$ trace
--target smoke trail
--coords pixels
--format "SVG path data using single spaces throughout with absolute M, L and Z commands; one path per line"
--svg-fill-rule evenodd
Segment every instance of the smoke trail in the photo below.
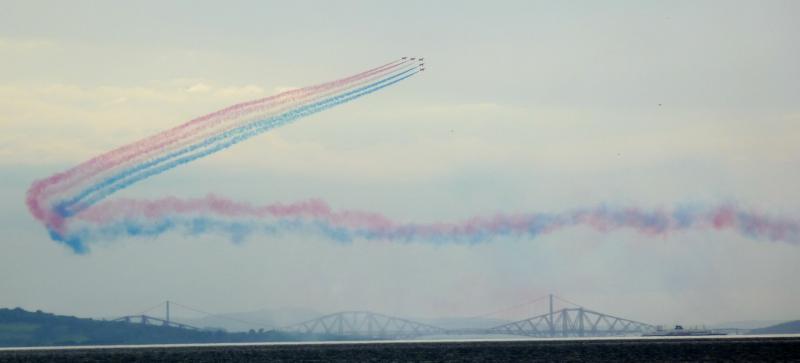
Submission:
M 231 106 L 222 110 L 200 117 L 166 131 L 108 152 L 45 180 L 50 183 L 39 183 L 45 188 L 55 185 L 63 189 L 67 188 L 113 166 L 137 156 L 141 156 L 167 146 L 184 137 L 190 136 L 193 132 L 214 126 L 222 121 L 246 114 L 256 112 L 260 108 L 277 104 L 283 104 L 293 100 L 340 87 L 393 69 L 408 61 L 395 61 L 349 77 L 334 81 L 285 92 L 272 96 Z M 50 188 L 50 192 L 56 192 L 59 188 Z M 68 178 L 73 178 L 69 183 L 63 181 Z
M 144 179 L 208 155 L 212 154 L 271 129 L 288 123 L 301 118 L 350 101 L 394 84 L 414 75 L 411 69 L 372 84 L 320 102 L 298 108 L 276 117 L 260 121 L 211 137 L 203 142 L 139 165 L 109 178 L 86 189 L 72 198 L 59 204 L 56 208 L 62 216 L 71 216 L 76 212 L 89 207 L 113 193 Z M 93 193 L 97 194 L 79 204 L 77 208 L 70 208 Z M 178 158 L 185 154 L 189 155 Z
M 651 210 L 605 206 L 554 213 L 525 213 L 478 216 L 454 222 L 418 223 L 398 222 L 378 213 L 348 210 L 335 210 L 322 200 L 312 200 L 291 204 L 253 205 L 210 195 L 200 199 L 181 199 L 173 197 L 156 200 L 140 200 L 122 199 L 105 202 L 76 215 L 77 229 L 70 234 L 58 237 L 77 252 L 85 251 L 88 243 L 97 240 L 109 240 L 130 236 L 156 236 L 172 231 L 180 231 L 187 234 L 216 233 L 227 235 L 232 241 L 240 241 L 250 235 L 301 232 L 315 232 L 331 239 L 343 242 L 359 239 L 409 242 L 423 240 L 434 243 L 482 243 L 501 237 L 535 237 L 571 227 L 585 226 L 601 232 L 629 229 L 648 236 L 664 236 L 682 231 L 695 230 L 730 230 L 751 238 L 796 243 L 800 242 L 800 222 L 772 217 L 738 208 L 730 203 L 711 208 L 681 207 L 671 210 L 657 209 Z
M 177 138 L 188 136 L 184 134 L 175 135 L 173 131 L 181 127 L 136 143 L 137 147 L 123 147 L 107 154 L 114 157 L 96 158 L 78 167 L 34 183 L 30 189 L 26 200 L 31 213 L 57 234 L 63 232 L 65 221 L 75 213 L 88 207 L 111 194 L 140 180 L 226 148 L 260 133 L 303 117 L 350 101 L 406 79 L 415 74 L 419 65 L 405 61 L 398 61 L 340 80 L 313 87 L 313 92 L 305 92 L 305 96 L 295 100 L 295 106 L 288 105 L 271 111 L 284 112 L 276 116 L 260 119 L 246 108 L 263 102 L 251 102 L 229 108 L 191 121 L 184 125 L 195 124 L 199 121 L 219 122 L 219 115 L 235 120 L 230 127 L 211 133 L 204 139 L 200 139 L 194 144 L 174 152 L 165 153 L 169 148 L 161 147 L 152 159 L 140 161 L 136 159 L 152 150 L 146 148 L 142 150 L 141 145 L 162 146 L 158 141 L 169 138 L 168 143 L 174 143 Z M 98 182 L 91 177 L 104 175 L 100 171 L 117 169 L 130 162 L 129 167 Z M 83 186 L 81 191 L 59 198 L 59 193 L 68 193 L 72 185 Z M 193 131 L 203 130 L 200 126 Z M 366 82 L 372 82 L 361 87 Z
M 164 198 L 156 200 L 106 199 L 113 194 L 140 181 L 223 150 L 269 130 L 373 93 L 412 77 L 420 71 L 419 63 L 399 60 L 337 80 L 235 105 L 101 155 L 70 169 L 33 183 L 25 199 L 33 216 L 44 224 L 53 239 L 64 243 L 77 253 L 86 253 L 91 242 L 133 236 L 157 236 L 174 231 L 190 234 L 217 233 L 227 235 L 232 241 L 240 241 L 252 234 L 318 233 L 333 240 L 345 242 L 357 239 L 409 242 L 423 240 L 433 243 L 480 243 L 500 237 L 534 237 L 571 227 L 584 226 L 603 232 L 629 228 L 645 235 L 664 235 L 689 230 L 730 230 L 751 238 L 792 243 L 800 243 L 800 221 L 757 213 L 729 204 L 706 208 L 644 209 L 603 206 L 550 213 L 529 213 L 482 215 L 459 221 L 423 223 L 396 221 L 378 213 L 348 210 L 335 210 L 319 199 L 291 204 L 251 205 L 214 196 L 197 199 Z

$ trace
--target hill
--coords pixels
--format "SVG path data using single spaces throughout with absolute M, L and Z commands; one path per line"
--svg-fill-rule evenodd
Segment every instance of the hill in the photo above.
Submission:
M 752 334 L 800 334 L 800 320 L 795 320 L 797 321 L 792 321 L 774 325 L 767 327 L 757 329 L 753 329 L 749 332 Z
M 414 320 L 426 323 L 438 327 L 446 329 L 468 329 L 472 328 L 487 329 L 511 322 L 506 320 L 490 318 L 470 317 L 452 317 L 450 318 L 440 318 L 426 319 L 422 318 L 412 319 Z
M 276 332 L 255 331 L 232 333 L 222 331 L 190 330 L 175 327 L 137 324 L 96 320 L 71 316 L 62 316 L 38 311 L 32 312 L 17 308 L 15 309 L 0 309 L 0 347 L 25 346 L 82 345 L 139 344 L 205 343 L 220 342 L 250 342 L 298 340 L 292 336 Z
M 706 325 L 707 328 L 712 329 L 737 329 L 750 330 L 754 329 L 763 328 L 785 322 L 781 320 L 744 320 L 742 321 L 735 321 L 712 324 Z
M 223 329 L 230 332 L 255 330 L 286 326 L 310 320 L 325 315 L 322 313 L 308 309 L 290 308 L 282 308 L 278 309 L 264 309 L 256 311 L 231 313 L 206 316 L 202 318 L 190 319 L 175 318 L 176 321 L 198 327 L 205 327 Z

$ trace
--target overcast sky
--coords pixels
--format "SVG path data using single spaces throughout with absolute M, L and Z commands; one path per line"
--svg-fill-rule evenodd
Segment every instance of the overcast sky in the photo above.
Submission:
M 800 245 L 749 239 L 731 232 L 689 231 L 654 238 L 623 230 L 604 234 L 582 227 L 537 238 L 502 238 L 480 246 L 356 241 L 345 245 L 312 235 L 255 236 L 238 245 L 216 236 L 189 237 L 176 233 L 154 238 L 132 238 L 94 245 L 88 255 L 77 255 L 51 240 L 25 209 L 24 194 L 31 183 L 108 150 L 231 104 L 348 75 L 408 54 L 426 56 L 426 73 L 384 91 L 259 136 L 236 147 L 138 184 L 119 196 L 203 196 L 210 192 L 257 203 L 290 202 L 319 196 L 339 208 L 375 210 L 403 221 L 451 220 L 496 212 L 555 212 L 605 203 L 651 207 L 728 202 L 798 219 L 800 195 L 800 1 L 435 2 L 424 1 L 250 2 L 71 2 L 3 1 L 0 19 L 0 171 L 0 305 L 86 316 L 125 315 L 169 299 L 217 313 L 294 306 L 326 312 L 361 309 L 405 316 L 475 316 L 552 292 L 593 309 L 653 323 L 711 323 L 731 320 L 800 318 Z

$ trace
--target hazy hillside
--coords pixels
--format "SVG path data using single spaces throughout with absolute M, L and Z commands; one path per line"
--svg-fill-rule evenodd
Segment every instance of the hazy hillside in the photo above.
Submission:
M 710 329 L 752 329 L 763 328 L 778 324 L 784 322 L 780 320 L 745 320 L 743 321 L 734 321 L 707 325 L 706 327 Z
M 104 321 L 68 316 L 61 316 L 39 311 L 31 312 L 18 308 L 14 309 L 0 309 L 0 346 L 38 346 L 63 345 L 143 344 L 190 343 L 223 342 L 241 342 L 289 340 L 289 336 L 280 333 L 268 332 L 229 333 L 218 331 L 200 331 L 188 330 L 172 327 Z
M 462 318 L 458 317 L 453 317 L 451 318 L 419 319 L 414 319 L 418 321 L 445 329 L 467 329 L 471 328 L 482 329 L 487 329 L 508 323 L 509 321 L 500 319 L 467 317 Z
M 310 309 L 292 308 L 281 308 L 277 309 L 265 309 L 249 312 L 242 312 L 213 315 L 195 319 L 174 319 L 183 323 L 202 328 L 212 328 L 223 329 L 230 332 L 256 330 L 262 329 L 267 330 L 274 328 L 282 327 L 310 320 L 324 315 L 325 314 Z
M 797 320 L 774 325 L 764 328 L 754 329 L 749 332 L 752 334 L 800 334 L 800 320 Z

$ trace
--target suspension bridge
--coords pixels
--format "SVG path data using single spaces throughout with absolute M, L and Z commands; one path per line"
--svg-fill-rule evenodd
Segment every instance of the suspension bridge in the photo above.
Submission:
M 426 323 L 367 311 L 345 311 L 326 315 L 291 325 L 268 329 L 267 330 L 305 338 L 378 340 L 409 339 L 436 336 L 485 336 L 489 335 L 504 336 L 518 336 L 544 338 L 555 337 L 599 337 L 640 335 L 657 329 L 654 325 L 609 314 L 586 308 L 551 294 L 530 301 L 529 303 L 547 299 L 548 310 L 544 313 L 517 320 L 512 320 L 487 328 L 467 328 L 449 329 Z M 170 306 L 175 305 L 194 312 L 251 325 L 260 323 L 211 313 L 174 302 L 167 301 L 142 313 L 121 317 L 113 320 L 133 323 L 168 326 L 184 329 L 200 329 L 192 325 L 173 321 L 170 316 Z M 145 313 L 161 307 L 165 307 L 164 318 L 154 317 Z M 554 308 L 556 299 L 570 304 L 559 309 Z M 482 318 L 510 309 L 505 309 L 494 313 L 486 314 L 473 318 Z M 525 305 L 517 305 L 511 309 Z

